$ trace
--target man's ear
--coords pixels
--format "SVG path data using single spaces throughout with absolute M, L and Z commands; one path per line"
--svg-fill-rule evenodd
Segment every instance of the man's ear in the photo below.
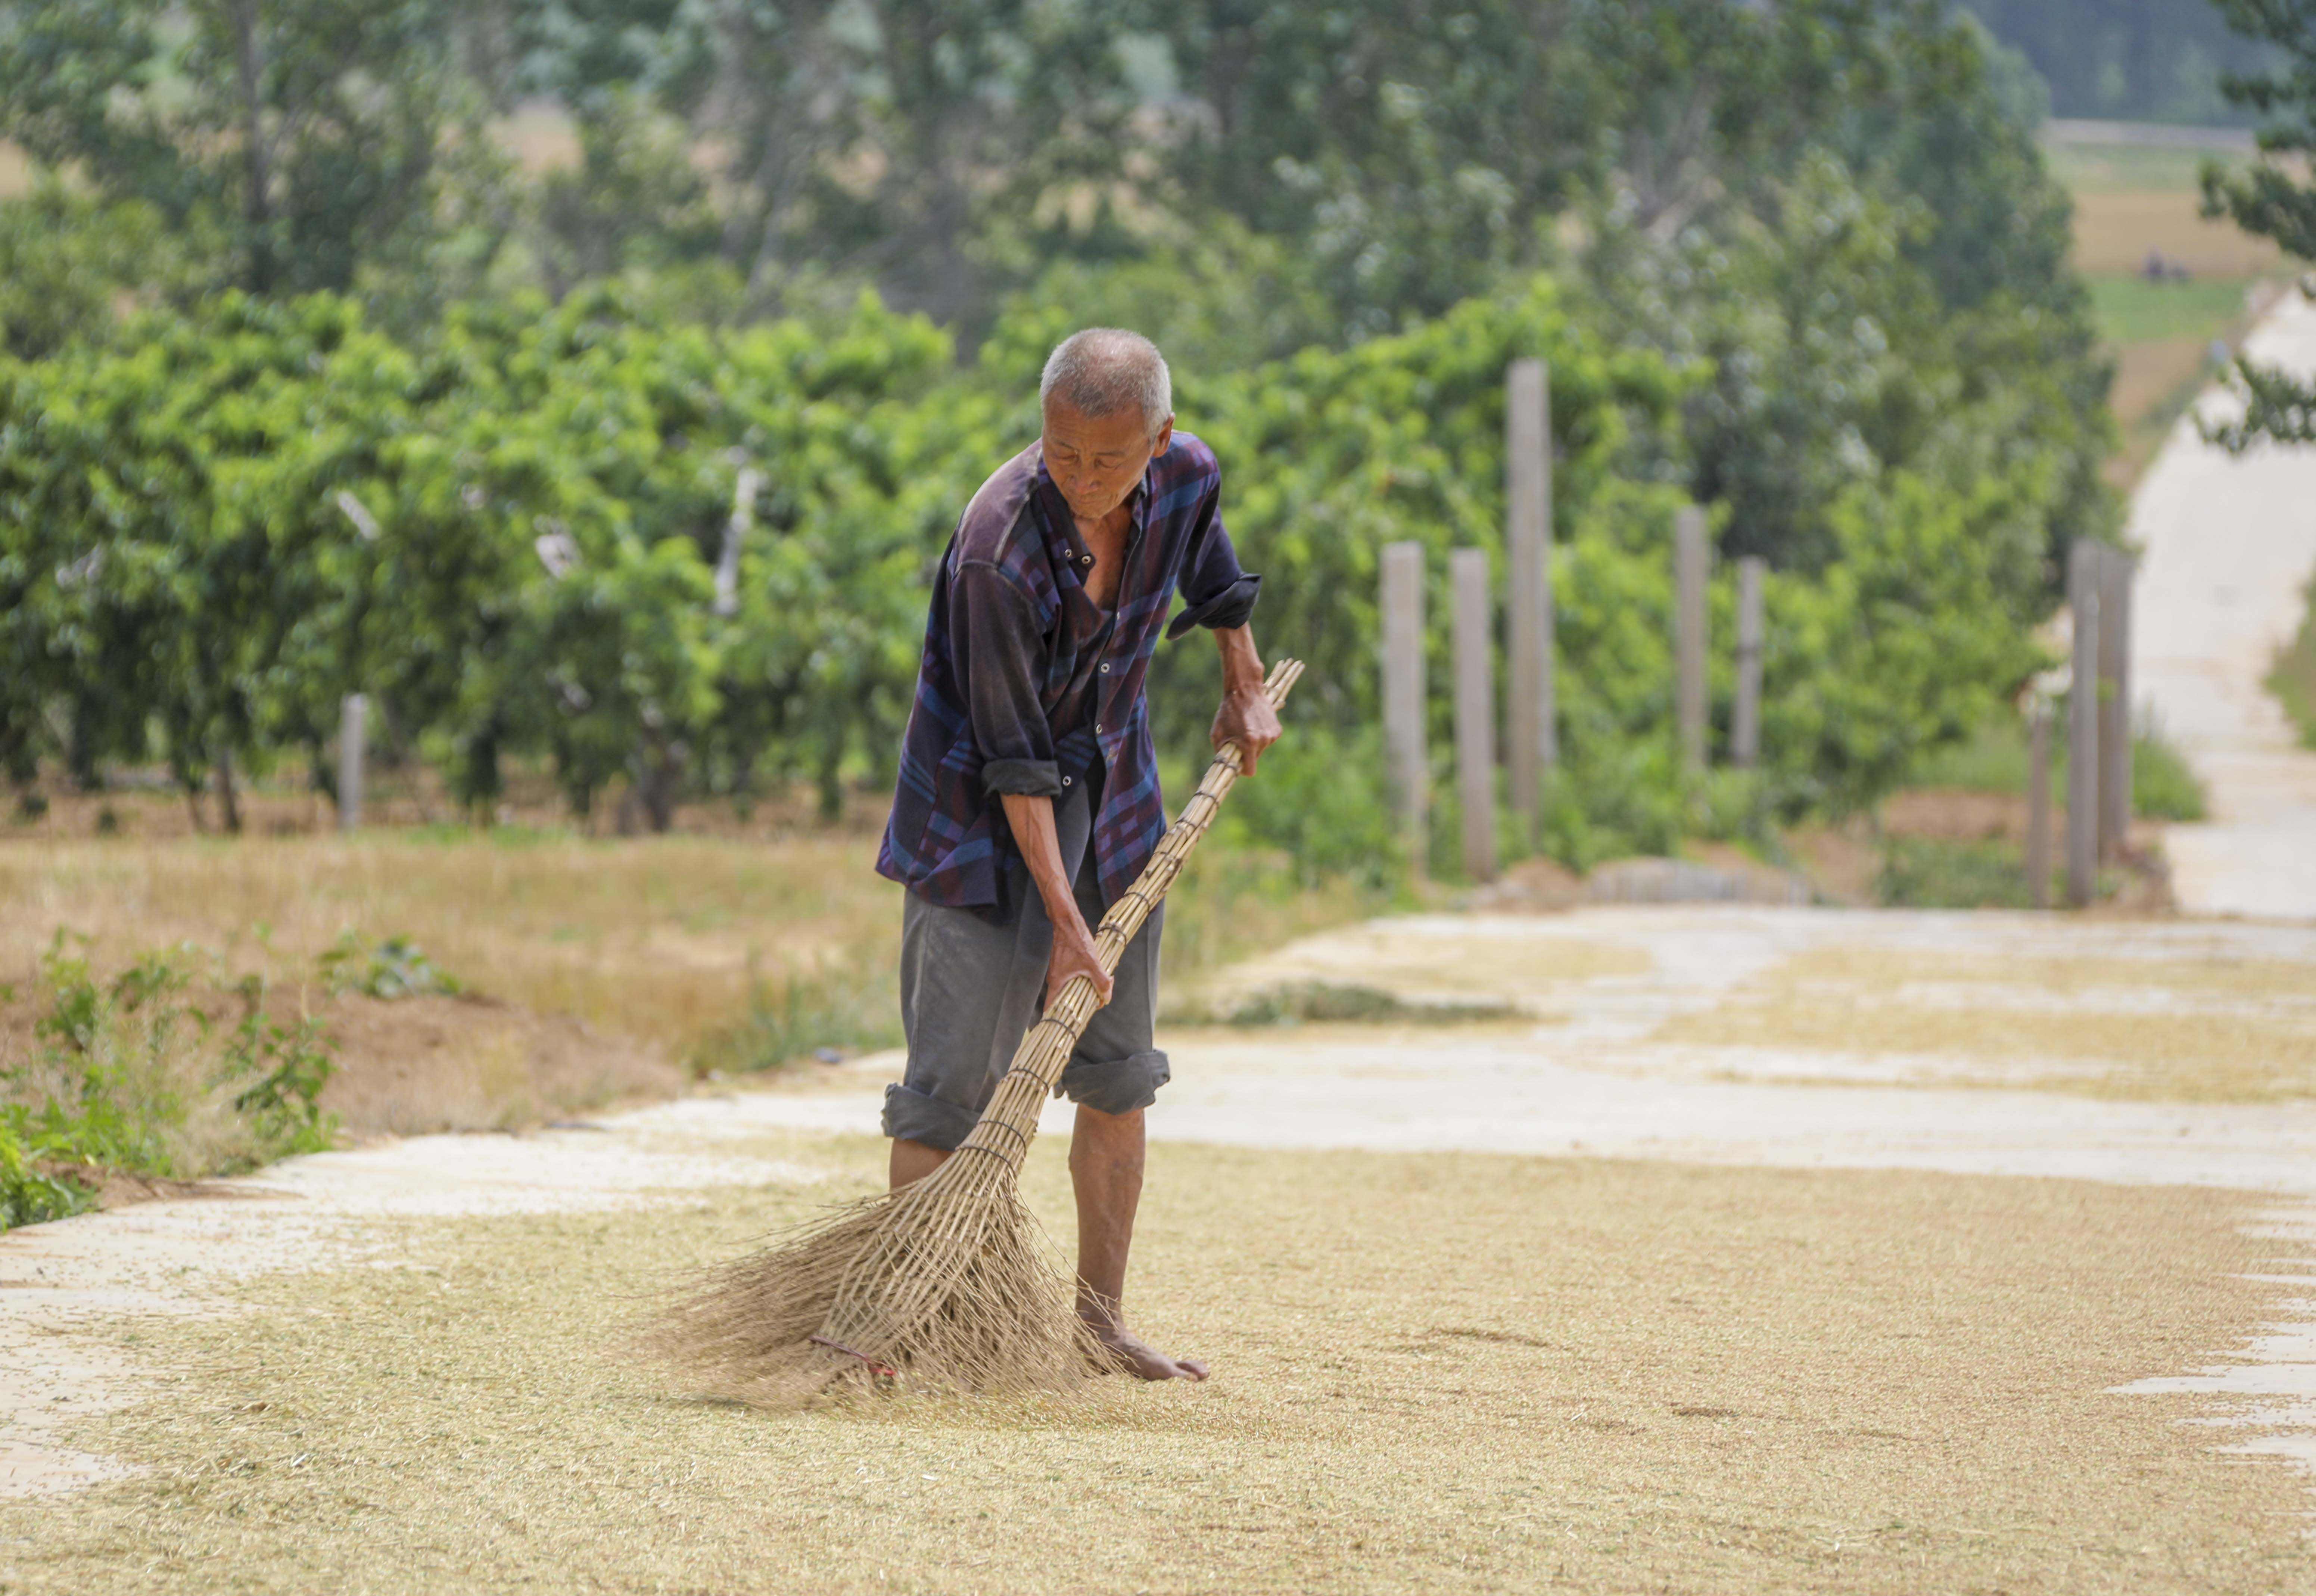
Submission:
M 1170 450 L 1175 418 L 1170 414 L 1155 434 L 1151 444 L 1151 458 L 1154 459 L 1162 456 Z

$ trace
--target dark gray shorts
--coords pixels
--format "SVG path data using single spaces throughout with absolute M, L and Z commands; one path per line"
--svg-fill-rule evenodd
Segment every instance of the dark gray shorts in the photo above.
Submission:
M 886 1087 L 883 1134 L 953 1151 L 967 1136 L 994 1092 L 1025 1033 L 1041 1013 L 1053 931 L 1033 886 L 1018 895 L 1023 905 L 1011 924 L 994 924 L 970 911 L 937 905 L 905 892 L 899 989 L 909 1056 L 903 1083 Z M 1112 1000 L 1094 1013 L 1059 1082 L 1061 1094 L 1100 1111 L 1118 1115 L 1148 1107 L 1170 1076 L 1167 1057 L 1153 1047 L 1162 905 L 1127 949 L 1116 972 Z M 1097 923 L 1102 909 L 1091 860 L 1089 807 L 1082 788 L 1056 804 L 1060 851 L 1089 926 Z

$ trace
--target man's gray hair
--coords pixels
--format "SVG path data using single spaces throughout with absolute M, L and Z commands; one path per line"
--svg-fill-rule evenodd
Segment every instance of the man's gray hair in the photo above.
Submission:
M 1107 416 L 1133 406 L 1141 412 L 1148 436 L 1154 437 L 1171 414 L 1171 374 L 1162 356 L 1153 342 L 1136 333 L 1116 328 L 1089 328 L 1072 334 L 1054 349 L 1043 370 L 1039 388 L 1041 406 L 1056 397 L 1088 416 Z

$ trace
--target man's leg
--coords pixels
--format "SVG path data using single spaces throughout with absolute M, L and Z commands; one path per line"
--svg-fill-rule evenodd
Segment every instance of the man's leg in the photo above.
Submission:
M 1145 1166 L 1145 1116 L 1140 1108 L 1115 1116 L 1082 1103 L 1078 1107 L 1069 1157 L 1079 1220 L 1078 1311 L 1090 1328 L 1130 1371 L 1147 1380 L 1183 1378 L 1202 1381 L 1209 1372 L 1202 1362 L 1167 1356 L 1127 1329 L 1122 1312 L 1123 1288 Z
M 888 1169 L 888 1189 L 895 1191 L 931 1173 L 949 1158 L 949 1151 L 902 1137 L 892 1140 Z

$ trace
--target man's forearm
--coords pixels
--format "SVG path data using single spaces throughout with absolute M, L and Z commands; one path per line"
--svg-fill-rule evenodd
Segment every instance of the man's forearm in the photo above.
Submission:
M 1214 629 L 1213 633 L 1221 657 L 1223 687 L 1225 695 L 1246 689 L 1260 689 L 1264 681 L 1263 667 L 1249 625 L 1228 629 Z
M 1051 921 L 1058 928 L 1084 923 L 1060 856 L 1055 800 L 1045 797 L 1028 797 L 1008 793 L 1001 796 L 1007 821 Z

